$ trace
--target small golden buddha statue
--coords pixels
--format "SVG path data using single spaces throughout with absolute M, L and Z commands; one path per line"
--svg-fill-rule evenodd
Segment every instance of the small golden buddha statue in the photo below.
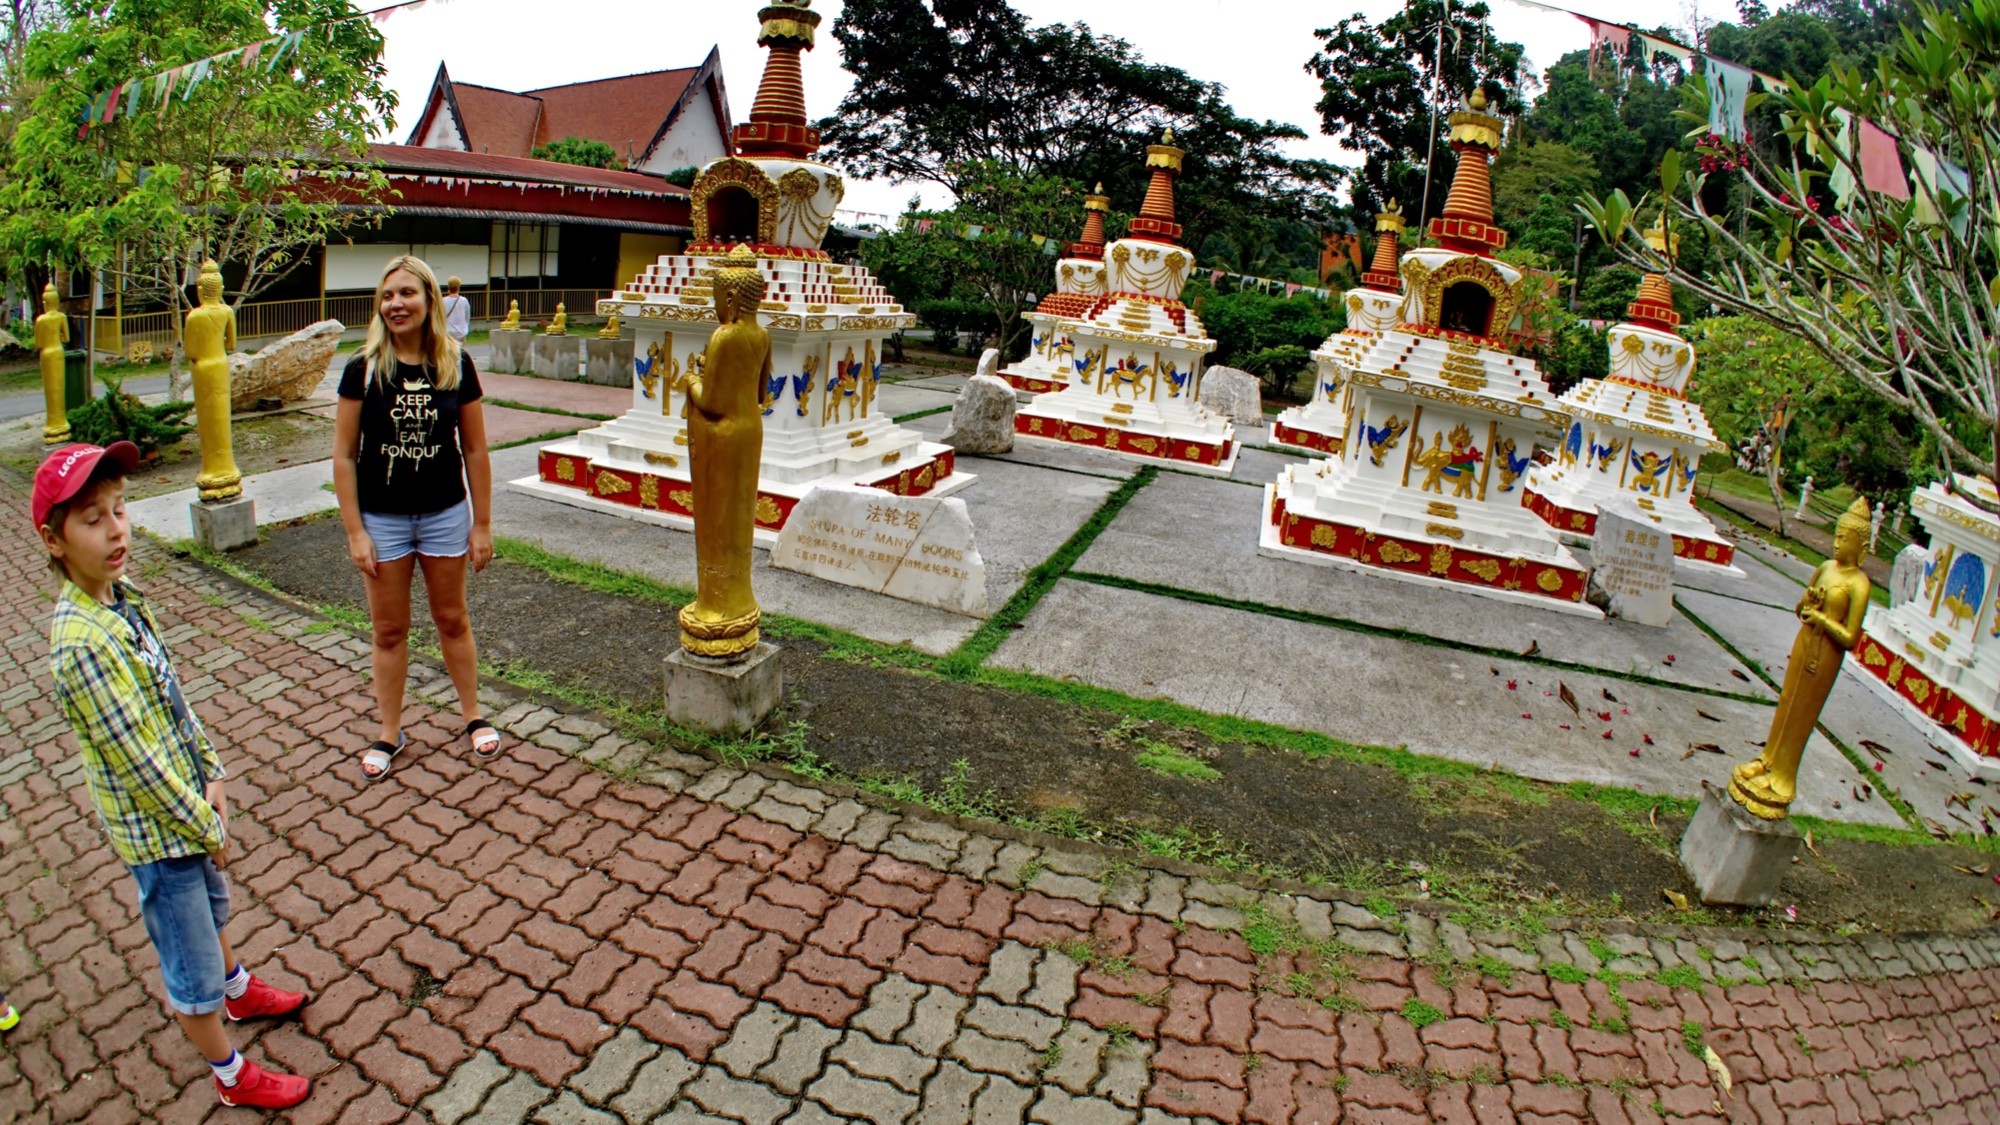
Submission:
M 619 316 L 614 312 L 608 316 L 604 324 L 597 333 L 598 339 L 614 340 L 619 339 L 621 334 Z
M 1731 796 L 1753 814 L 1768 820 L 1783 819 L 1796 795 L 1798 768 L 1803 750 L 1837 678 L 1844 656 L 1858 641 L 1872 586 L 1859 561 L 1869 532 L 1869 512 L 1865 499 L 1858 499 L 1838 520 L 1835 532 L 1835 557 L 1819 566 L 1794 611 L 1802 622 L 1790 654 L 1780 696 L 1762 754 L 1734 769 L 1729 788 Z
M 70 340 L 68 317 L 59 310 L 59 295 L 51 280 L 42 293 L 43 312 L 34 321 L 34 339 L 39 361 L 45 400 L 46 419 L 43 437 L 44 445 L 57 445 L 69 441 L 71 434 L 67 413 L 65 382 L 65 347 Z
M 202 466 L 196 482 L 201 501 L 229 500 L 241 494 L 241 475 L 233 459 L 231 427 L 231 392 L 228 353 L 236 348 L 235 312 L 222 301 L 223 281 L 218 265 L 212 259 L 203 261 L 198 278 L 199 306 L 187 315 L 184 326 L 185 349 L 192 369 L 198 435 Z
M 743 659 L 758 643 L 760 614 L 751 585 L 752 545 L 763 432 L 759 393 L 768 383 L 772 366 L 770 334 L 754 319 L 766 287 L 753 252 L 739 245 L 711 275 L 719 327 L 709 340 L 700 365 L 681 375 L 675 386 L 685 391 L 697 561 L 697 598 L 679 612 L 682 646 L 689 654 L 706 658 Z
M 509 310 L 498 327 L 503 330 L 518 330 L 520 326 L 520 312 L 518 300 L 511 300 Z
M 565 303 L 559 302 L 555 313 L 547 329 L 545 334 L 551 336 L 563 336 L 567 334 L 567 318 Z

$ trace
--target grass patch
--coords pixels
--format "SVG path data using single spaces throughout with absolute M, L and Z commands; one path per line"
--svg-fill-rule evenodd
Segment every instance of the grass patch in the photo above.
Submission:
M 1568 963 L 1555 962 L 1544 965 L 1544 972 L 1550 979 L 1569 984 L 1582 984 L 1590 979 L 1590 974 L 1579 967 Z
M 926 417 L 951 411 L 955 406 L 949 404 L 892 416 L 891 421 L 898 425 Z
M 1140 767 L 1163 776 L 1204 782 L 1217 780 L 1222 776 L 1220 772 L 1201 760 L 1175 747 L 1160 742 L 1144 740 L 1135 759 Z
M 550 430 L 534 435 L 491 445 L 489 451 L 503 450 L 525 445 L 551 442 L 572 436 L 575 430 L 560 428 Z M 331 485 L 326 485 L 327 490 L 332 491 Z
M 1661 970 L 1652 977 L 1657 983 L 1672 988 L 1683 988 L 1699 993 L 1704 992 L 1704 983 L 1698 971 L 1693 966 L 1681 965 L 1673 968 Z
M 602 422 L 613 420 L 616 415 L 590 412 L 579 412 L 557 407 L 533 404 L 490 396 L 483 400 L 491 405 L 528 412 L 558 415 Z
M 1436 1007 L 1412 997 L 1404 1002 L 1402 1009 L 1403 1017 L 1417 1030 L 1442 1021 L 1446 1016 Z

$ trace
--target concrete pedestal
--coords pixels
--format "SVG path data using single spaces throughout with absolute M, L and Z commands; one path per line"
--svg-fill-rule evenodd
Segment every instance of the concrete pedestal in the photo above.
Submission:
M 530 371 L 530 347 L 536 333 L 523 329 L 497 329 L 490 330 L 489 339 L 490 352 L 487 369 L 501 373 L 524 374 Z
M 635 345 L 632 339 L 613 339 L 592 338 L 585 340 L 585 381 L 594 384 L 631 388 L 634 378 L 634 361 Z
M 531 365 L 533 375 L 571 381 L 581 381 L 582 338 L 569 336 L 535 336 L 532 346 Z
M 665 710 L 669 722 L 718 734 L 735 735 L 753 731 L 782 701 L 780 650 L 775 644 L 759 643 L 743 660 L 727 662 L 692 655 L 679 649 L 665 659 Z
M 1762 907 L 1772 902 L 1799 846 L 1799 834 L 1788 819 L 1772 821 L 1757 817 L 1741 807 L 1725 793 L 1704 782 L 1700 807 L 1681 838 L 1679 857 L 1705 904 Z
M 192 532 L 196 542 L 211 550 L 224 552 L 258 543 L 258 533 L 253 501 L 245 495 L 218 503 L 198 502 L 190 505 Z

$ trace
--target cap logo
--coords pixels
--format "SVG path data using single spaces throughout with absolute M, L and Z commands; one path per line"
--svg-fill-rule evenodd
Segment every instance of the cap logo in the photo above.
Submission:
M 58 476 L 66 477 L 78 459 L 93 451 L 90 447 L 84 447 L 71 452 L 64 460 L 58 470 Z

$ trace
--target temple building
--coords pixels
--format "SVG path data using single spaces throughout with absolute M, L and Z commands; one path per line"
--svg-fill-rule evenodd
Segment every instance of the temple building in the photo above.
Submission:
M 1643 279 L 1625 321 L 1609 329 L 1610 372 L 1605 379 L 1585 379 L 1559 400 L 1570 421 L 1553 463 L 1530 467 L 1524 503 L 1570 542 L 1588 543 L 1594 533 L 1599 506 L 1621 495 L 1632 496 L 1639 508 L 1671 535 L 1677 565 L 1742 573 L 1733 566 L 1734 548 L 1695 507 L 1694 485 L 1703 453 L 1727 451 L 1715 437 L 1700 406 L 1687 398 L 1686 388 L 1697 359 L 1693 347 L 1675 332 L 1680 319 L 1672 306 L 1672 292 L 1665 276 L 1651 273 Z M 1647 232 L 1648 245 L 1670 255 L 1672 241 L 1662 227 Z
M 1534 362 L 1513 354 L 1506 338 L 1520 297 L 1523 274 L 1492 256 L 1508 238 L 1493 222 L 1489 163 L 1502 144 L 1503 122 L 1486 112 L 1484 94 L 1476 92 L 1465 108 L 1451 115 L 1450 141 L 1460 158 L 1446 206 L 1428 229 L 1441 245 L 1411 250 L 1400 260 L 1403 294 L 1397 323 L 1379 332 L 1354 362 L 1346 380 L 1352 392 L 1337 456 L 1290 467 L 1267 490 L 1260 553 L 1370 572 L 1593 616 L 1599 612 L 1584 601 L 1588 572 L 1551 529 L 1520 504 L 1536 438 L 1566 421 Z
M 759 43 L 768 49 L 766 66 L 749 119 L 733 131 L 734 154 L 707 163 L 694 183 L 690 199 L 693 242 L 684 253 L 659 255 L 596 311 L 620 316 L 634 334 L 636 353 L 631 408 L 617 419 L 540 450 L 537 475 L 514 482 L 514 487 L 543 497 L 635 519 L 685 528 L 693 526 L 686 425 L 687 395 L 675 382 L 702 363 L 708 339 L 718 328 L 709 273 L 735 245 L 752 247 L 768 286 L 757 317 L 772 337 L 772 374 L 762 392 L 764 434 L 755 513 L 757 542 L 769 547 L 804 493 L 818 484 L 858 484 L 902 495 L 941 495 L 971 484 L 972 476 L 956 471 L 954 451 L 894 423 L 874 402 L 885 337 L 915 321 L 865 268 L 835 264 L 820 246 L 846 188 L 837 171 L 813 159 L 820 137 L 806 120 L 799 53 L 812 47 L 820 16 L 802 0 L 780 0 L 761 9 Z
M 1948 484 L 1931 483 L 1912 493 L 1910 511 L 1931 536 L 1930 548 L 1906 548 L 1922 565 L 1909 589 L 1892 589 L 1889 608 L 1871 607 L 1853 658 L 1869 686 L 1892 702 L 1980 781 L 2000 781 L 2000 587 L 2000 521 L 1991 513 L 2000 500 L 1993 481 L 1960 474 Z M 1907 565 L 1899 556 L 1898 572 Z
M 1311 453 L 1339 453 L 1342 446 L 1348 404 L 1347 374 L 1379 333 L 1399 323 L 1402 303 L 1398 238 L 1407 223 L 1396 202 L 1377 216 L 1377 244 L 1370 268 L 1361 275 L 1362 285 L 1345 293 L 1347 317 L 1345 328 L 1327 339 L 1313 355 L 1316 365 L 1316 383 L 1309 403 L 1280 412 L 1272 426 L 1272 443 Z
M 1086 315 L 1100 297 L 1106 296 L 1104 218 L 1110 204 L 1099 183 L 1097 192 L 1085 197 L 1085 226 L 1078 240 L 1068 244 L 1065 255 L 1057 264 L 1055 291 L 1045 296 L 1025 318 L 1030 324 L 1030 351 L 1023 359 L 998 373 L 1018 391 L 1039 394 L 1061 389 L 1068 384 L 1077 364 L 1075 336 L 1064 327 L 1064 321 Z
M 1193 254 L 1179 245 L 1181 228 L 1174 218 L 1173 178 L 1180 170 L 1185 151 L 1173 146 L 1170 129 L 1161 142 L 1146 148 L 1151 177 L 1144 203 L 1129 225 L 1126 237 L 1105 247 L 1101 264 L 1084 256 L 1093 230 L 1101 231 L 1101 205 L 1087 211 L 1085 240 L 1071 246 L 1071 259 L 1058 265 L 1057 303 L 1035 327 L 1045 340 L 1057 341 L 1072 372 L 1066 386 L 1036 394 L 1015 415 L 1016 435 L 1028 440 L 1086 445 L 1139 460 L 1167 461 L 1192 470 L 1228 474 L 1238 454 L 1233 424 L 1197 403 L 1203 358 L 1216 346 L 1180 296 L 1193 265 Z M 1071 285 L 1084 285 L 1084 268 L 1094 272 L 1101 266 L 1102 293 L 1062 292 L 1062 268 L 1073 267 Z

